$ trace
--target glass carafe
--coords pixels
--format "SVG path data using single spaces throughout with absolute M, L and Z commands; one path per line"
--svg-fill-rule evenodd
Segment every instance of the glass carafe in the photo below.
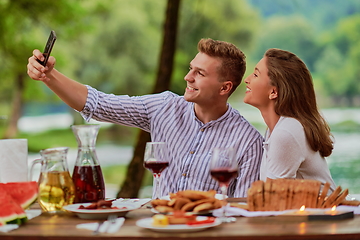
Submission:
M 39 204 L 44 212 L 53 213 L 59 213 L 64 212 L 63 206 L 68 205 L 73 203 L 75 196 L 75 188 L 72 179 L 68 170 L 67 157 L 68 147 L 60 147 L 56 148 L 51 148 L 40 151 L 41 159 L 34 160 L 31 167 L 30 174 L 30 179 L 32 179 L 35 164 L 40 163 L 41 165 L 40 176 L 38 181 L 39 187 L 38 200 Z
M 72 177 L 75 187 L 75 203 L 95 202 L 99 200 L 103 200 L 105 197 L 105 186 L 101 168 L 97 157 L 95 145 L 100 125 L 74 125 L 71 127 L 76 137 L 78 144 L 78 150 L 77 157 Z

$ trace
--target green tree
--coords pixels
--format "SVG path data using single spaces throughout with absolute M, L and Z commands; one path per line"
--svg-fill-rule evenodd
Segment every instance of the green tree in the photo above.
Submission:
M 41 0 L 37 1 L 21 0 L 15 1 L 0 1 L 0 56 L 0 76 L 2 80 L 1 99 L 1 103 L 8 105 L 8 113 L 9 117 L 8 126 L 3 138 L 11 138 L 16 136 L 17 132 L 17 122 L 20 117 L 24 102 L 29 98 L 34 99 L 41 97 L 39 89 L 40 85 L 35 86 L 36 83 L 26 82 L 27 76 L 25 71 L 27 60 L 34 48 L 43 48 L 46 42 L 47 36 L 52 28 L 57 28 L 59 33 L 65 33 L 69 36 L 76 35 L 81 27 L 81 23 L 77 22 L 77 17 L 81 15 L 83 11 L 82 7 L 76 2 L 68 0 L 49 1 Z M 63 26 L 72 24 L 72 29 Z
M 197 52 L 197 43 L 202 38 L 212 38 L 218 40 L 227 41 L 234 44 L 247 54 L 254 45 L 254 38 L 257 27 L 260 23 L 260 18 L 257 12 L 248 4 L 246 0 L 229 0 L 225 1 L 211 0 L 184 0 L 182 6 L 180 17 L 178 47 L 176 55 L 173 82 L 172 80 L 171 89 L 181 95 L 184 93 L 184 77 L 188 70 L 190 60 L 194 57 Z M 236 98 L 240 91 L 236 91 L 232 97 Z
M 360 50 L 358 46 L 360 39 L 360 14 L 358 14 L 341 20 L 336 26 L 335 30 L 329 32 L 322 37 L 321 44 L 325 46 L 324 50 L 316 65 L 317 66 L 316 70 L 317 74 L 323 83 L 328 95 L 332 98 L 335 105 L 346 106 L 355 106 L 355 99 L 357 99 L 360 93 L 360 87 L 358 83 L 360 76 L 360 70 L 358 66 L 360 65 Z
M 257 61 L 261 59 L 266 50 L 270 48 L 278 48 L 290 51 L 298 55 L 307 65 L 312 72 L 317 55 L 321 49 L 317 46 L 316 37 L 314 33 L 314 30 L 307 20 L 300 16 L 293 16 L 291 17 L 273 17 L 267 20 L 265 24 L 261 28 L 257 37 L 257 48 L 255 54 Z
M 147 0 L 137 1 L 120 0 L 113 1 L 108 6 L 108 11 L 93 17 L 89 18 L 89 24 L 97 30 L 81 36 L 74 44 L 77 49 L 81 49 L 81 54 L 76 55 L 76 60 L 71 60 L 76 64 L 74 73 L 74 77 L 78 80 L 97 88 L 105 92 L 111 92 L 115 94 L 122 94 L 137 95 L 149 93 L 152 86 L 160 47 L 160 35 L 162 16 L 160 13 L 165 9 L 165 1 L 157 1 Z
M 153 89 L 153 93 L 158 93 L 169 89 L 171 77 L 173 70 L 174 54 L 175 56 L 178 21 L 178 17 L 181 0 L 168 0 L 167 3 L 166 14 L 163 31 L 163 38 L 160 58 L 159 60 L 157 76 L 154 88 Z M 137 197 L 140 189 L 142 185 L 142 181 L 144 174 L 143 159 L 146 142 L 152 141 L 149 133 L 144 131 L 140 131 L 138 137 L 133 158 L 128 168 L 126 179 L 122 185 L 117 197 Z

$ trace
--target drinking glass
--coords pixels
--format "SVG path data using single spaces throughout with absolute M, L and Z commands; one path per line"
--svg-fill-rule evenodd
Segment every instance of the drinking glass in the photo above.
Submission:
M 167 146 L 165 142 L 147 142 L 146 145 L 144 157 L 144 167 L 150 171 L 151 171 L 154 177 L 155 185 L 155 193 L 154 198 L 157 199 L 161 196 L 159 196 L 160 176 L 161 172 L 169 166 L 169 162 L 168 155 Z
M 235 158 L 235 152 L 233 148 L 213 148 L 212 155 L 210 163 L 210 174 L 215 180 L 219 182 L 220 188 L 222 192 L 223 201 L 226 203 L 226 196 L 228 187 L 230 182 L 237 174 L 238 169 L 237 168 L 237 162 Z M 222 222 L 230 222 L 234 221 L 234 218 L 226 216 L 226 204 L 223 204 L 223 210 L 222 215 L 220 218 Z

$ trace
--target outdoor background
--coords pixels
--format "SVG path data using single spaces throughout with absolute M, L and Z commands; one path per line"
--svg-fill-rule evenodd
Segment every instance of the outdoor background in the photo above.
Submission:
M 83 1 L 61 0 L 54 1 L 0 0 L 0 138 L 27 138 L 29 147 L 29 161 L 38 157 L 41 149 L 66 145 L 71 148 L 68 159 L 71 174 L 76 156 L 77 143 L 69 126 L 83 123 L 79 114 L 66 106 L 41 82 L 31 80 L 26 73 L 27 61 L 35 48 L 43 50 L 50 31 L 55 30 L 58 38 L 51 54 L 57 59 L 56 68 L 69 77 L 109 93 L 135 95 L 151 93 L 156 79 L 165 18 L 167 0 L 93 0 Z M 335 182 L 345 188 L 349 188 L 351 194 L 360 194 L 360 9 L 360 0 L 181 0 L 179 10 L 175 61 L 171 81 L 170 90 L 182 95 L 186 85 L 183 79 L 188 70 L 189 63 L 197 52 L 196 47 L 200 38 L 210 38 L 232 42 L 245 52 L 247 59 L 247 77 L 267 49 L 275 47 L 291 51 L 303 59 L 312 73 L 320 109 L 330 124 L 335 140 L 334 153 L 327 159 Z M 116 194 L 123 182 L 138 136 L 138 129 L 102 123 L 97 142 L 97 152 L 106 180 L 108 195 Z M 241 112 L 261 133 L 265 133 L 265 125 L 257 109 L 242 103 L 246 84 L 242 84 L 230 99 L 230 104 Z M 151 176 L 147 173 L 140 196 L 147 196 L 151 190 Z

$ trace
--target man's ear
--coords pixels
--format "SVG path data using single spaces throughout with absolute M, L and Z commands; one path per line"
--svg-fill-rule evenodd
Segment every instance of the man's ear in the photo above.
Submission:
M 274 87 L 271 92 L 269 96 L 269 98 L 270 100 L 275 99 L 278 97 L 278 93 L 276 88 Z
M 233 83 L 231 81 L 227 81 L 225 82 L 224 82 L 220 90 L 220 94 L 228 94 L 231 90 L 233 87 Z

